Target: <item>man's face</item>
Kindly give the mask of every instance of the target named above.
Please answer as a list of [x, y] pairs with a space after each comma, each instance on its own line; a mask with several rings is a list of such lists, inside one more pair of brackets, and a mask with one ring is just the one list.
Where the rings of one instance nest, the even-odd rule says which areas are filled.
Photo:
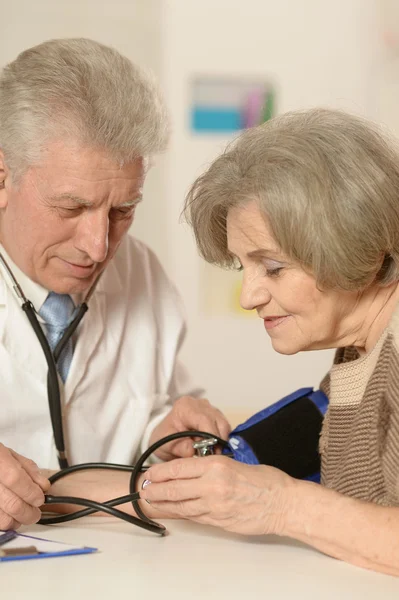
[[106, 153], [95, 149], [68, 146], [55, 142], [50, 145], [42, 163], [29, 169], [17, 184], [13, 184], [7, 170], [2, 173], [5, 178], [5, 188], [0, 190], [0, 241], [16, 265], [31, 279], [49, 290], [59, 293], [79, 293], [87, 291], [112, 258], [133, 220], [136, 205], [141, 199], [145, 173], [144, 159], [139, 159], [120, 167], [108, 157]]

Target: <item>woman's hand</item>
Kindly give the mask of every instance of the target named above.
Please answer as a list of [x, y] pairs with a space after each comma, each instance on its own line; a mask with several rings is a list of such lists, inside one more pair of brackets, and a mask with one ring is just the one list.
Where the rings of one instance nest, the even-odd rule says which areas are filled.
[[153, 465], [146, 473], [146, 478], [152, 482], [139, 495], [151, 502], [151, 507], [175, 517], [188, 519], [204, 524], [217, 526], [229, 531], [248, 535], [265, 534], [281, 534], [284, 529], [284, 523], [290, 497], [295, 480], [278, 469], [260, 465], [255, 466], [242, 464], [227, 457], [215, 455], [201, 458], [178, 459], [164, 464]]
[[[227, 420], [221, 412], [210, 404], [208, 400], [204, 399], [199, 399], [188, 396], [185, 396], [178, 399], [174, 404], [172, 409], [162, 422], [154, 429], [150, 441], [150, 445], [162, 438], [171, 434], [184, 431], [191, 430], [203, 431], [217, 436], [226, 440], [231, 429]], [[179, 439], [163, 446], [156, 451], [155, 455], [162, 460], [167, 461], [176, 458], [183, 458], [193, 456], [194, 452], [192, 439]]]

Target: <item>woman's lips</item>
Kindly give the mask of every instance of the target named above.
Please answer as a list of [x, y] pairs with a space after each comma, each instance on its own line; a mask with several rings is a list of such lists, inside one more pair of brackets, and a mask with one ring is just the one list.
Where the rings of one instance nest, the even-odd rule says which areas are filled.
[[289, 318], [289, 314], [285, 316], [281, 317], [268, 317], [264, 319], [264, 325], [266, 330], [270, 330], [274, 328], [275, 328], [281, 324], [288, 318]]

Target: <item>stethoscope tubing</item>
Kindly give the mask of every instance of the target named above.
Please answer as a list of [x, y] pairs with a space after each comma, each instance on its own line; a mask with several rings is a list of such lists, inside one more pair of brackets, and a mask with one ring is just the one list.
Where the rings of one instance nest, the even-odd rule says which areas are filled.
[[[228, 446], [227, 442], [210, 433], [198, 431], [177, 432], [159, 440], [153, 444], [144, 452], [134, 466], [105, 463], [91, 463], [69, 466], [65, 446], [62, 416], [61, 394], [56, 363], [64, 347], [75, 331], [88, 309], [87, 303], [93, 292], [99, 278], [95, 282], [89, 291], [84, 302], [76, 308], [73, 319], [68, 326], [53, 353], [37, 317], [35, 309], [31, 301], [26, 298], [22, 289], [4, 258], [0, 252], [0, 262], [4, 267], [11, 280], [16, 294], [22, 303], [21, 308], [25, 313], [36, 335], [45, 356], [48, 367], [47, 388], [49, 409], [51, 422], [60, 470], [48, 479], [51, 484], [68, 475], [75, 472], [90, 469], [107, 469], [131, 472], [129, 487], [130, 494], [104, 502], [98, 502], [88, 499], [77, 497], [45, 495], [45, 505], [62, 504], [71, 504], [87, 507], [83, 510], [79, 510], [72, 513], [55, 516], [42, 517], [38, 523], [47, 525], [71, 521], [101, 511], [155, 533], [164, 535], [168, 532], [163, 525], [148, 518], [142, 510], [138, 502], [140, 498], [140, 492], [136, 490], [139, 475], [149, 467], [143, 466], [148, 457], [156, 451], [161, 446], [177, 439], [186, 437], [215, 438], [220, 446]], [[117, 506], [131, 502], [137, 517], [128, 514], [115, 508]]]
[[14, 290], [18, 298], [22, 303], [21, 308], [25, 313], [36, 335], [45, 356], [48, 368], [47, 384], [48, 402], [55, 446], [57, 451], [57, 456], [60, 469], [68, 468], [68, 462], [63, 429], [61, 395], [57, 368], [56, 364], [63, 349], [76, 330], [83, 317], [88, 309], [88, 301], [94, 292], [101, 275], [97, 278], [86, 295], [85, 301], [76, 308], [73, 319], [67, 327], [53, 352], [50, 347], [46, 336], [37, 318], [35, 309], [31, 301], [27, 299], [20, 285], [7, 262], [0, 252], [0, 262], [3, 266], [12, 282]]

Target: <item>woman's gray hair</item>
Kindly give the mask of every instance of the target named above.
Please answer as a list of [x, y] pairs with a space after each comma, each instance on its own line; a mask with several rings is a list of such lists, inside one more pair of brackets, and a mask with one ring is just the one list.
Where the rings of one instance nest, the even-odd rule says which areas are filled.
[[193, 228], [200, 253], [209, 262], [230, 268], [235, 263], [227, 247], [226, 218], [232, 208], [256, 200], [280, 248], [289, 258], [311, 272], [320, 286], [348, 290], [360, 290], [376, 281], [383, 286], [399, 280], [399, 154], [395, 143], [382, 133], [377, 126], [361, 118], [336, 110], [313, 109], [288, 113], [243, 133], [193, 184], [186, 199], [185, 216]]
[[147, 157], [165, 149], [168, 137], [169, 123], [163, 101], [153, 78], [115, 50], [89, 39], [61, 39], [48, 41], [21, 53], [15, 60], [5, 67], [0, 77], [0, 147], [4, 153], [7, 164], [14, 178], [18, 179], [28, 167], [38, 162], [48, 141], [53, 140], [71, 141], [106, 150], [112, 159], [122, 164], [140, 156]]

